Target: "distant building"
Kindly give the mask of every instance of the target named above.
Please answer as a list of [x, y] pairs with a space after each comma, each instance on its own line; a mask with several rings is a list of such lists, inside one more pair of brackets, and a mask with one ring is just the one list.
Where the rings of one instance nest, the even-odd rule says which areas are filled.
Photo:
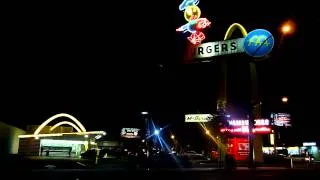
[[7, 154], [18, 154], [19, 140], [18, 136], [26, 134], [26, 131], [11, 125], [9, 125], [3, 122], [0, 122], [0, 155]]
[[[87, 131], [83, 125], [74, 117], [68, 114], [62, 113], [61, 114], [57, 114], [51, 117], [45, 121], [40, 125], [29, 125], [27, 128], [27, 134], [19, 136], [19, 154], [26, 156], [35, 156], [76, 157], [80, 157], [81, 153], [82, 153], [88, 150], [97, 148], [97, 144], [95, 141], [101, 138], [107, 134], [103, 131]], [[59, 121], [54, 124], [50, 125], [48, 124], [55, 120], [58, 118], [62, 118], [62, 121]]]

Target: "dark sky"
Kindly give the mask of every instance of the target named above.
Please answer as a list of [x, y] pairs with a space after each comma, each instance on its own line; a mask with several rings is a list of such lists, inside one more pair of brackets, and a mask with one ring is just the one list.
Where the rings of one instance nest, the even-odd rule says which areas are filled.
[[[153, 4], [133, 3], [124, 7], [119, 5], [67, 4], [55, 4], [31, 5], [9, 8], [4, 17], [2, 38], [4, 44], [1, 67], [1, 120], [24, 128], [28, 124], [38, 124], [55, 113], [66, 112], [78, 117], [88, 129], [117, 129], [122, 123], [132, 127], [139, 119], [138, 112], [145, 110], [152, 112], [156, 120], [164, 124], [174, 122], [183, 122], [183, 113], [200, 111], [214, 112], [217, 93], [217, 67], [215, 63], [186, 65], [182, 60], [186, 41], [173, 30], [184, 23], [182, 12], [177, 11], [179, 2], [174, 3], [157, 7]], [[222, 40], [226, 29], [234, 22], [238, 22], [245, 26], [248, 31], [258, 28], [269, 29], [278, 41], [279, 37], [277, 28], [282, 21], [292, 17], [298, 25], [297, 33], [290, 37], [286, 38], [281, 49], [275, 50], [274, 57], [258, 64], [261, 96], [265, 105], [265, 111], [285, 108], [293, 113], [297, 127], [301, 128], [302, 135], [310, 132], [309, 128], [318, 129], [316, 125], [310, 127], [311, 122], [319, 124], [316, 120], [318, 93], [317, 87], [319, 71], [317, 66], [316, 45], [320, 36], [312, 36], [312, 26], [320, 21], [291, 7], [289, 10], [275, 9], [267, 13], [255, 13], [238, 9], [236, 3], [229, 8], [202, 0], [199, 5], [202, 10], [202, 15], [213, 21], [213, 26], [207, 31], [208, 41]], [[248, 73], [246, 64], [241, 62], [232, 62], [229, 71], [229, 82], [234, 105], [244, 110], [248, 95]], [[281, 107], [279, 98], [283, 95], [289, 96], [289, 107]], [[320, 135], [314, 132], [311, 136]]]

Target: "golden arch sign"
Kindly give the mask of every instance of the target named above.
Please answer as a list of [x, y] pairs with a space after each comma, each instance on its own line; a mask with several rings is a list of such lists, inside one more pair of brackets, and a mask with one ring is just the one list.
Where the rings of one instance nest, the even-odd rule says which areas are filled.
[[44, 127], [50, 123], [52, 121], [58, 118], [63, 117], [67, 118], [73, 121], [75, 123], [70, 123], [63, 121], [53, 126], [54, 128], [50, 130], [52, 130], [57, 127], [63, 124], [67, 124], [73, 126], [71, 127], [76, 127], [78, 128], [74, 128], [79, 132], [86, 132], [86, 131], [85, 127], [81, 124], [79, 120], [78, 120], [74, 117], [71, 115], [64, 113], [59, 113], [61, 114], [57, 114], [49, 118], [45, 121], [35, 130], [34, 135], [38, 135]]
[[[224, 37], [224, 41], [211, 42], [200, 44], [196, 49], [195, 54], [195, 58], [206, 58], [231, 54], [241, 53], [245, 52], [243, 45], [244, 44], [244, 40], [247, 35], [248, 34], [246, 30], [242, 25], [238, 23], [233, 23], [227, 30]], [[243, 38], [234, 39], [230, 39], [233, 33], [237, 29], [241, 31]]]
[[246, 30], [242, 25], [238, 23], [235, 23], [231, 25], [228, 29], [225, 34], [224, 40], [226, 40], [230, 39], [233, 33], [236, 29], [239, 29], [241, 32], [243, 36], [243, 38], [247, 36], [247, 34], [248, 34]]

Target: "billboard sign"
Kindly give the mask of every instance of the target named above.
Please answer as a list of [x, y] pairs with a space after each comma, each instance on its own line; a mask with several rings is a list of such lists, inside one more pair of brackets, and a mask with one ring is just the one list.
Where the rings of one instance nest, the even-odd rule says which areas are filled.
[[[223, 133], [228, 132], [234, 134], [249, 134], [249, 120], [243, 120], [239, 119], [241, 120], [228, 120], [228, 123], [230, 127], [221, 128], [220, 131], [221, 132]], [[254, 134], [267, 134], [271, 133], [272, 129], [270, 127], [271, 124], [269, 119], [255, 119], [254, 122], [255, 122], [254, 125], [255, 126], [252, 131], [253, 131]]]
[[272, 112], [271, 117], [273, 120], [274, 125], [277, 126], [284, 127], [282, 126], [289, 127], [291, 126], [291, 118], [289, 113], [273, 113]]
[[186, 115], [185, 116], [185, 122], [208, 122], [212, 121], [213, 117], [211, 114], [188, 114]]
[[246, 38], [237, 38], [239, 39], [235, 39], [223, 41], [211, 42], [200, 44], [196, 49], [195, 58], [207, 58], [217, 56], [227, 55], [232, 54], [241, 53], [245, 52], [244, 47], [244, 39]]
[[[224, 37], [224, 41], [212, 42], [203, 43], [196, 47], [194, 57], [198, 59], [232, 54], [241, 53], [245, 53], [250, 56], [256, 58], [264, 57], [268, 55], [272, 51], [274, 44], [274, 38], [272, 34], [268, 31], [264, 29], [256, 29], [248, 33], [246, 29], [242, 25], [238, 23], [233, 23], [228, 29]], [[234, 39], [230, 39], [233, 33], [236, 29], [240, 30], [243, 36], [243, 38]]]
[[140, 138], [139, 133], [140, 129], [136, 128], [122, 128], [121, 133], [121, 137], [126, 138]]

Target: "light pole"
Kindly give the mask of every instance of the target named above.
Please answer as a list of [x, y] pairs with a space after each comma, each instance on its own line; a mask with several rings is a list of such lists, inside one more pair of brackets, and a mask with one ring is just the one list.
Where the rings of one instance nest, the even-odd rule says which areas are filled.
[[[250, 111], [249, 120], [249, 149], [250, 147], [249, 154], [249, 166], [253, 166], [254, 160], [254, 141], [253, 143], [254, 136], [252, 130], [254, 126], [254, 120], [255, 118], [259, 118], [261, 114], [260, 113], [261, 106], [258, 93], [258, 82], [256, 66], [255, 61], [252, 61], [249, 63], [250, 67], [251, 87], [251, 106], [252, 110]], [[294, 33], [296, 29], [296, 25], [294, 21], [293, 20], [289, 20], [280, 25], [280, 31], [281, 35], [278, 48], [280, 48], [283, 42], [285, 36], [290, 35]], [[282, 100], [285, 104], [288, 100], [288, 97], [283, 97]], [[258, 136], [260, 135], [256, 135], [255, 138], [262, 138]]]

